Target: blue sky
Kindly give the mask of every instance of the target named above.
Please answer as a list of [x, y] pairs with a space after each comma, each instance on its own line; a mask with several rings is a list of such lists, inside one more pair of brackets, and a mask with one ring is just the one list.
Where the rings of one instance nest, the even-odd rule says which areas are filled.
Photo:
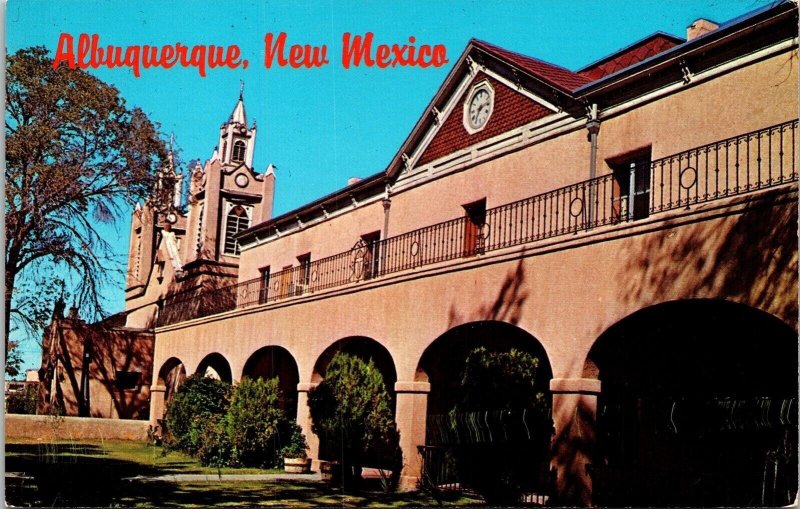
[[[197, 44], [238, 45], [250, 64], [246, 70], [211, 69], [204, 79], [193, 68], [148, 69], [137, 79], [129, 69], [100, 69], [92, 73], [117, 86], [130, 105], [140, 106], [168, 135], [173, 132], [183, 160], [208, 159], [218, 139], [219, 125], [229, 116], [238, 96], [240, 79], [245, 81], [245, 102], [249, 121], [256, 118], [259, 129], [254, 163], [260, 173], [271, 162], [278, 166], [275, 214], [280, 214], [344, 186], [349, 177], [362, 177], [383, 171], [472, 36], [574, 70], [658, 30], [684, 37], [687, 24], [702, 16], [720, 23], [766, 4], [762, 1], [746, 0], [662, 1], [426, 1], [359, 2], [343, 1], [137, 1], [92, 1], [10, 0], [7, 6], [7, 46], [9, 53], [28, 46], [43, 45], [54, 51], [61, 32], [99, 34], [101, 43], [121, 46], [134, 45]], [[445, 44], [450, 63], [440, 68], [343, 68], [340, 63], [342, 33], [362, 34], [373, 31], [377, 43], [406, 43], [410, 35], [420, 44]], [[264, 35], [287, 32], [289, 43], [327, 45], [331, 64], [319, 69], [263, 68]], [[105, 232], [121, 256], [128, 252], [128, 219]], [[32, 338], [23, 344], [25, 369], [39, 367], [41, 352]], [[121, 280], [118, 289], [109, 295], [110, 311], [119, 311], [125, 306]]]

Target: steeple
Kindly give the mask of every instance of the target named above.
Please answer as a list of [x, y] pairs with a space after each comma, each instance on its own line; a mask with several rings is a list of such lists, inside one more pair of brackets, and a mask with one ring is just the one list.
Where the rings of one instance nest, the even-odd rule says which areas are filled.
[[244, 84], [242, 80], [240, 84], [240, 91], [237, 103], [228, 119], [220, 128], [219, 149], [219, 160], [224, 165], [238, 165], [243, 163], [252, 169], [253, 154], [255, 142], [256, 128], [255, 124], [248, 128], [243, 96]]

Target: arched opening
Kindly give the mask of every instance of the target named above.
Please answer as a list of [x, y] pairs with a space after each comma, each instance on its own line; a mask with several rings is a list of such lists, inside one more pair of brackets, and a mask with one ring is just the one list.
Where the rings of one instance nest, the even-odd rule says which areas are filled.
[[[332, 344], [320, 355], [315, 364], [312, 376], [312, 382], [319, 383], [323, 378], [328, 365], [335, 354], [339, 352], [343, 352], [360, 358], [365, 361], [372, 360], [383, 376], [384, 383], [391, 396], [395, 398], [394, 386], [397, 380], [396, 368], [390, 353], [385, 347], [373, 339], [360, 336], [354, 336], [339, 340]], [[392, 409], [396, 408], [393, 400]]]
[[232, 161], [237, 162], [243, 162], [245, 158], [246, 147], [245, 143], [241, 140], [237, 140], [233, 146]]
[[226, 218], [225, 229], [224, 252], [226, 254], [239, 256], [240, 252], [240, 247], [235, 237], [240, 232], [246, 229], [250, 226], [250, 220], [247, 209], [241, 205], [235, 205], [229, 211]]
[[636, 312], [614, 325], [600, 336], [590, 352], [585, 369], [587, 376], [595, 372], [603, 384], [598, 402], [597, 451], [592, 470], [594, 502], [603, 505], [693, 505], [744, 506], [785, 505], [793, 501], [797, 491], [797, 334], [790, 327], [768, 314], [746, 306], [718, 300], [688, 300], [661, 304]]
[[293, 356], [285, 349], [279, 346], [266, 346], [253, 353], [246, 362], [242, 374], [242, 378], [261, 379], [269, 379], [277, 377], [281, 394], [280, 407], [290, 419], [295, 419], [297, 414], [297, 403], [298, 399], [297, 388], [299, 381], [299, 372], [297, 364]]
[[228, 383], [232, 383], [232, 374], [230, 365], [223, 355], [215, 352], [207, 355], [199, 364], [196, 372], [204, 376], [214, 378]]
[[163, 413], [162, 418], [164, 416], [178, 389], [186, 377], [186, 370], [181, 360], [175, 357], [171, 357], [163, 364], [158, 374], [158, 385], [165, 386]]
[[495, 321], [480, 321], [461, 325], [448, 331], [434, 341], [423, 354], [419, 362], [416, 377], [417, 381], [427, 381], [431, 384], [427, 408], [426, 439], [423, 456], [425, 475], [436, 484], [460, 483], [469, 485], [480, 492], [490, 502], [514, 503], [525, 493], [544, 493], [549, 487], [549, 446], [553, 431], [549, 387], [552, 370], [547, 354], [539, 341], [527, 332], [511, 324]]

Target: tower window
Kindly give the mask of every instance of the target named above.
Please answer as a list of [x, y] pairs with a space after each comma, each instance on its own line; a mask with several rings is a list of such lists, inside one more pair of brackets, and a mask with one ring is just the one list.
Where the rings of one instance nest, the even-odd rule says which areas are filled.
[[224, 249], [224, 254], [235, 255], [240, 255], [240, 247], [237, 241], [234, 239], [235, 235], [249, 227], [249, 218], [245, 209], [240, 205], [235, 205], [230, 211], [227, 216], [226, 221]]
[[245, 158], [245, 154], [246, 146], [244, 142], [239, 140], [234, 143], [233, 150], [232, 161], [239, 162], [243, 162]]

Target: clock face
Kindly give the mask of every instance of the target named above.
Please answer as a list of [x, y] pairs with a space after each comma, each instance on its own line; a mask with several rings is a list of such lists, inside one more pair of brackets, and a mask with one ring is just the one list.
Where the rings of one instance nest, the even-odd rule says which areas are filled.
[[177, 215], [173, 212], [169, 212], [166, 217], [166, 220], [170, 223], [175, 223], [177, 220]]
[[238, 174], [235, 178], [235, 183], [240, 187], [246, 187], [249, 181], [248, 177], [246, 175], [242, 174]]
[[479, 129], [485, 125], [491, 112], [492, 104], [492, 99], [489, 92], [485, 89], [478, 89], [473, 95], [469, 103], [468, 116], [469, 125], [474, 129]]

